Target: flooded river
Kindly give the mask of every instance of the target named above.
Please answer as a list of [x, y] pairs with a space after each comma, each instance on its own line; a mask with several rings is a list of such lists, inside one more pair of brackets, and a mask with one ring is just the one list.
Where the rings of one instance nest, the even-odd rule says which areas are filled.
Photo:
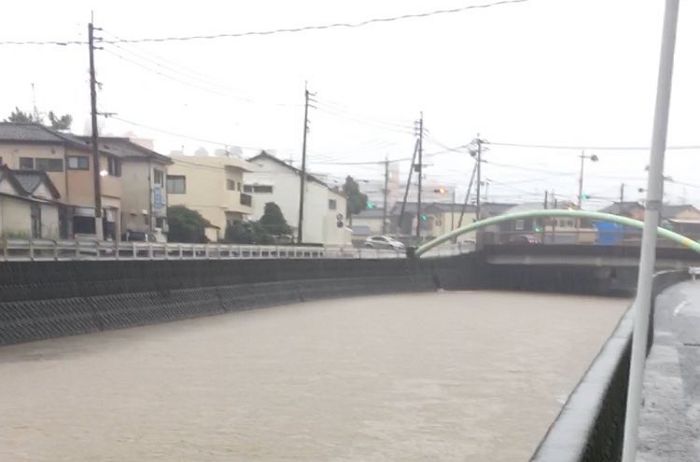
[[490, 292], [446, 292], [425, 294], [378, 296], [306, 303], [90, 335], [58, 339], [0, 348], [0, 460], [9, 462], [120, 461], [527, 461], [563, 403], [628, 305], [626, 300], [551, 295]]

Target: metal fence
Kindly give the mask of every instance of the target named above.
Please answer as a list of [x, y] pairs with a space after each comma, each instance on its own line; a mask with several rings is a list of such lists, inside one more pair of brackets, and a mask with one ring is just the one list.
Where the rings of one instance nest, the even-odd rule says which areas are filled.
[[[331, 258], [369, 259], [384, 258], [405, 258], [405, 250], [345, 247], [279, 246], [240, 245], [234, 244], [195, 244], [173, 243], [87, 241], [83, 240], [19, 240], [9, 239], [0, 241], [0, 261], [53, 261], [76, 260], [171, 260], [214, 259], [275, 259], [294, 258], [298, 259]], [[435, 248], [428, 256], [441, 256], [454, 255], [473, 250], [473, 246], [458, 244]]]

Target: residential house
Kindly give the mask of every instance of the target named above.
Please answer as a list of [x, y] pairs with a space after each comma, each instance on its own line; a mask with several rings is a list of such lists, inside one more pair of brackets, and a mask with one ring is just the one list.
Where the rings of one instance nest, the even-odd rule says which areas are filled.
[[357, 214], [351, 216], [351, 221], [352, 237], [353, 243], [360, 244], [369, 236], [374, 235], [389, 234], [389, 228], [390, 216], [386, 215], [386, 226], [381, 226], [384, 218], [384, 209], [370, 208], [372, 209], [366, 209]]
[[[475, 206], [467, 205], [462, 213], [463, 204], [438, 202], [421, 202], [420, 218], [417, 216], [417, 202], [397, 202], [391, 210], [392, 232], [401, 236], [408, 236], [415, 235], [417, 222], [420, 219], [421, 235], [425, 238], [433, 238], [447, 233], [460, 226], [460, 219], [462, 226], [472, 223], [475, 219]], [[460, 236], [458, 240], [475, 240], [475, 233], [468, 233]], [[400, 215], [403, 208], [403, 216]]]
[[[253, 195], [253, 219], [258, 219], [264, 214], [264, 207], [267, 202], [275, 202], [280, 208], [289, 225], [297, 231], [299, 224], [299, 204], [301, 171], [264, 151], [248, 160], [255, 168], [245, 174], [245, 191]], [[314, 176], [307, 173], [305, 184], [305, 192], [303, 232], [303, 242], [330, 245], [349, 245], [351, 240], [351, 232], [345, 227], [346, 199], [342, 191], [334, 189]]]
[[8, 238], [59, 239], [59, 192], [45, 172], [32, 170], [12, 170], [3, 164], [0, 168], [0, 238]]
[[[71, 134], [60, 132], [38, 124], [5, 123], [0, 123], [0, 161], [14, 170], [37, 170], [45, 172], [59, 193], [63, 204], [59, 211], [61, 224], [60, 235], [64, 237], [71, 237], [77, 234], [95, 235], [95, 198], [93, 172], [93, 164], [90, 145], [80, 138]], [[117, 238], [120, 234], [120, 216], [122, 192], [122, 170], [121, 159], [113, 153], [100, 150], [98, 170], [101, 174], [100, 185], [104, 234], [106, 238]]]
[[215, 242], [223, 239], [226, 226], [235, 222], [244, 220], [253, 213], [251, 194], [243, 193], [243, 174], [252, 170], [251, 164], [239, 158], [222, 156], [195, 156], [171, 155], [173, 164], [169, 166], [166, 181], [169, 206], [182, 205], [200, 213], [211, 225], [206, 231], [206, 235], [209, 240]]
[[[700, 210], [690, 204], [681, 204], [677, 205], [663, 204], [660, 215], [660, 225], [696, 240], [700, 240]], [[608, 244], [629, 244], [638, 245], [641, 241], [641, 230], [620, 225], [606, 224], [602, 226]], [[600, 210], [602, 212], [629, 217], [640, 221], [644, 221], [645, 209], [644, 204], [640, 202], [616, 202]], [[669, 245], [669, 241], [663, 243]]]
[[[99, 149], [112, 155], [121, 160], [121, 177], [124, 184], [121, 200], [121, 224], [122, 234], [129, 231], [134, 232], [146, 232], [154, 235], [167, 234], [168, 227], [167, 220], [167, 206], [166, 179], [168, 172], [168, 168], [173, 162], [171, 158], [156, 152], [129, 138], [117, 137], [99, 137]], [[88, 142], [88, 138], [82, 137]]]

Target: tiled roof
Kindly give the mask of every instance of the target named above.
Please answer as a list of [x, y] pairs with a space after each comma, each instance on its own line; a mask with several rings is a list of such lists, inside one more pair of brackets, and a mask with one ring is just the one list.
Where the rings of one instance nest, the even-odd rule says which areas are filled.
[[20, 123], [0, 122], [0, 141], [26, 143], [45, 143], [66, 144], [79, 149], [89, 149], [89, 146], [72, 134], [62, 133], [39, 124], [29, 123]]
[[[270, 154], [265, 151], [261, 151], [260, 153], [252, 157], [247, 159], [248, 162], [253, 162], [260, 159], [268, 159], [277, 163], [287, 168], [292, 171], [294, 171], [297, 175], [301, 175], [301, 170], [286, 163], [280, 159]], [[327, 188], [332, 191], [343, 195], [343, 192], [335, 189], [331, 187], [327, 184], [307, 172], [306, 177], [307, 181], [315, 182]]]
[[[115, 156], [116, 157], [129, 159], [142, 158], [154, 160], [170, 164], [173, 163], [171, 158], [144, 147], [132, 141], [128, 138], [122, 137], [99, 137], [99, 147], [101, 151]], [[90, 144], [90, 138], [82, 135], [80, 138], [86, 144]]]

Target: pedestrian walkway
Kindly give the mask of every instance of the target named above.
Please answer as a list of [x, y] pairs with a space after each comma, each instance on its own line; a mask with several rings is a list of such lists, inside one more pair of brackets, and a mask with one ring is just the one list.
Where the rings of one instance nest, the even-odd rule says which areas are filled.
[[672, 286], [659, 295], [656, 300], [654, 341], [646, 366], [643, 395], [644, 399], [640, 420], [640, 440], [637, 460], [643, 462], [673, 461], [678, 462], [696, 462], [700, 460], [700, 281], [689, 281]]

